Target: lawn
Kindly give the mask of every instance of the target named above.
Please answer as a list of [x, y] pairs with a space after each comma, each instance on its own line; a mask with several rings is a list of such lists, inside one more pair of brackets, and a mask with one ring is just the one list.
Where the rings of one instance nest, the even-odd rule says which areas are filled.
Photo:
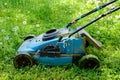
[[[25, 36], [29, 34], [34, 34], [37, 36], [42, 33], [52, 28], [62, 28], [66, 26], [70, 21], [79, 17], [79, 16], [104, 3], [109, 2], [109, 0], [0, 0], [0, 74], [0, 80], [50, 80], [65, 80], [70, 80], [68, 79], [75, 80], [119, 80], [120, 78], [120, 25], [120, 10], [117, 11], [111, 14], [91, 25], [85, 29], [92, 36], [96, 39], [102, 42], [103, 46], [102, 49], [97, 49], [93, 46], [90, 45], [86, 50], [87, 55], [88, 54], [93, 54], [97, 56], [100, 60], [100, 66], [99, 68], [95, 70], [85, 69], [81, 69], [78, 67], [74, 65], [61, 66], [49, 67], [41, 65], [35, 65], [31, 67], [27, 67], [20, 69], [18, 69], [14, 68], [13, 62], [13, 58], [17, 50], [22, 43]], [[104, 13], [112, 8], [120, 5], [120, 1], [117, 1], [117, 2], [109, 6], [104, 9], [97, 12], [77, 22], [75, 25], [71, 26], [71, 27], [75, 28], [76, 26], [80, 26], [84, 25], [91, 20], [92, 20], [97, 17], [101, 14]]]

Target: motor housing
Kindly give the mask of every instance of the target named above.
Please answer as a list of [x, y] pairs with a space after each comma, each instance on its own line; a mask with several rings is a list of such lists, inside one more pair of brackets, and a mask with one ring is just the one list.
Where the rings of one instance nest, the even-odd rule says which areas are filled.
[[45, 34], [43, 34], [42, 40], [45, 41], [53, 39], [57, 37], [59, 33], [60, 32], [56, 29], [50, 29], [52, 30], [48, 30]]

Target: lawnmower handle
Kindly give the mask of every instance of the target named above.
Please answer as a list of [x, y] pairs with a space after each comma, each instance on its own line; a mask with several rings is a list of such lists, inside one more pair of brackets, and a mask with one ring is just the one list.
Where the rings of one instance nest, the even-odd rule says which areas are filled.
[[103, 4], [103, 5], [96, 8], [82, 15], [78, 18], [67, 24], [66, 28], [67, 28], [78, 21], [79, 20], [95, 12], [111, 4], [119, 0], [113, 0], [105, 4]]
[[81, 27], [75, 31], [73, 32], [68, 36], [69, 38], [76, 33], [85, 28], [93, 23], [106, 16], [109, 14], [110, 14], [120, 9], [120, 5], [118, 8], [114, 8], [107, 12], [101, 15], [97, 18], [93, 20], [85, 25]]

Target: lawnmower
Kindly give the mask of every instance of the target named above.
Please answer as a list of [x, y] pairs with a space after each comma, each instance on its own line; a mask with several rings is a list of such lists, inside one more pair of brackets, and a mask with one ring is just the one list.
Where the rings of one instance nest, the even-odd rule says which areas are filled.
[[89, 45], [87, 44], [91, 44], [94, 46], [98, 48], [101, 48], [102, 46], [101, 42], [98, 41], [91, 37], [89, 33], [83, 29], [95, 22], [109, 14], [114, 12], [120, 9], [120, 6], [116, 8], [114, 8], [107, 12], [101, 15], [97, 18], [91, 21], [85, 25], [77, 28], [76, 30], [72, 28], [70, 28], [70, 26], [79, 20], [101, 9], [117, 1], [118, 0], [113, 0], [103, 5], [96, 8], [85, 14], [84, 14], [75, 20], [71, 21], [73, 22], [68, 23], [66, 27], [65, 28], [55, 29], [51, 29], [42, 34], [41, 34], [38, 36], [37, 37], [33, 35], [28, 35], [30, 36], [25, 37], [24, 41], [17, 51], [17, 52], [14, 58], [14, 64], [15, 68], [20, 68], [28, 66], [31, 66], [37, 63], [39, 63], [43, 65], [53, 66], [60, 65], [64, 65], [75, 64], [81, 68], [95, 69], [99, 67], [100, 66], [100, 62], [97, 56], [96, 56], [92, 54], [85, 54], [85, 48]]

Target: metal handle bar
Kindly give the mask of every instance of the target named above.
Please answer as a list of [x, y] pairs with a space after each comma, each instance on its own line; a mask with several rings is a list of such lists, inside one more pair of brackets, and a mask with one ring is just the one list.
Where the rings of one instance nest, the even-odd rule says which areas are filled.
[[106, 16], [109, 14], [110, 14], [120, 9], [120, 5], [119, 7], [111, 9], [111, 10], [101, 15], [97, 18], [95, 19], [83, 26], [78, 29], [70, 34], [69, 37], [69, 38], [76, 33], [85, 28], [93, 23]]
[[[98, 7], [82, 15], [78, 18], [72, 21], [76, 22], [81, 19], [97, 11], [113, 3], [119, 0], [113, 0], [109, 2]], [[73, 22], [71, 22], [67, 24], [66, 27], [67, 28], [73, 24]]]

